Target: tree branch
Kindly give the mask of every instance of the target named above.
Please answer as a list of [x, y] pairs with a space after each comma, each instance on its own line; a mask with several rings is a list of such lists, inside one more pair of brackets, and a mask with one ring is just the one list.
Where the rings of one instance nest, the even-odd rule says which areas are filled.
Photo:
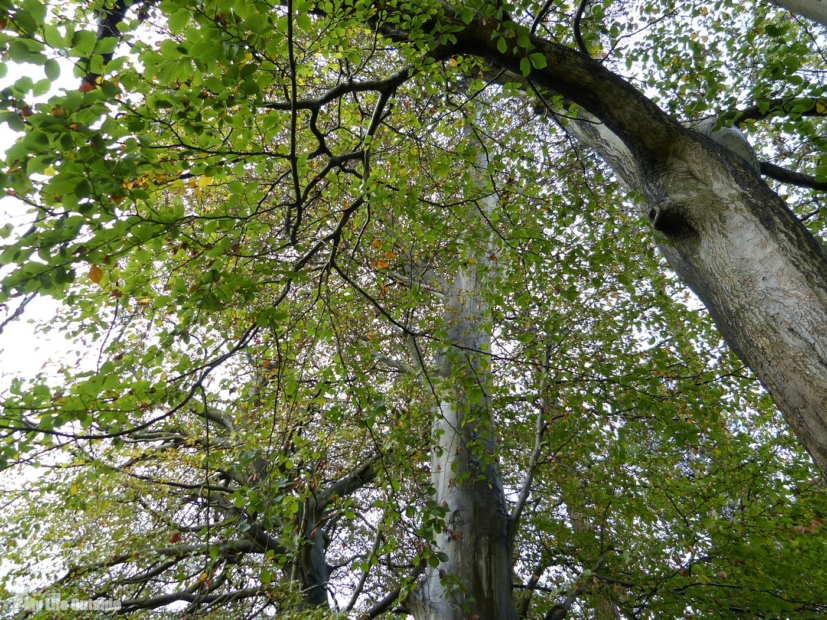
[[775, 164], [768, 162], [760, 162], [760, 170], [761, 174], [768, 177], [787, 184], [823, 191], [827, 191], [827, 182], [823, 181], [818, 181], [815, 177], [783, 168]]
[[[369, 620], [374, 618], [386, 611], [397, 601], [401, 592], [401, 585], [390, 592], [361, 616], [362, 619]], [[414, 580], [424, 572], [427, 564], [423, 562], [412, 570], [409, 580]]]
[[352, 493], [374, 479], [376, 475], [376, 471], [373, 466], [379, 457], [374, 457], [356, 469], [351, 473], [337, 481], [316, 495], [315, 506], [316, 510], [323, 510], [334, 496], [345, 496]]
[[[543, 620], [564, 620], [574, 602], [586, 589], [588, 584], [588, 580], [580, 579], [581, 583], [573, 590], [568, 595], [562, 603], [556, 605], [547, 611]], [[601, 554], [595, 566], [591, 569], [590, 573], [594, 573], [598, 571], [605, 558], [605, 554]]]
[[734, 125], [738, 127], [750, 120], [762, 120], [777, 115], [816, 116], [827, 116], [827, 100], [797, 97], [788, 99], [778, 98], [756, 104], [735, 112], [731, 117]]
[[573, 26], [575, 40], [578, 48], [581, 53], [587, 56], [590, 56], [589, 52], [582, 37], [580, 26], [582, 17], [589, 0], [581, 0], [576, 13]]
[[265, 593], [261, 588], [248, 588], [220, 594], [206, 595], [196, 592], [178, 592], [141, 599], [129, 599], [122, 601], [122, 613], [139, 609], [154, 609], [180, 601], [207, 603], [217, 603], [254, 597]]
[[528, 470], [514, 509], [509, 519], [509, 536], [513, 541], [522, 512], [529, 495], [534, 475], [542, 448], [542, 438], [549, 424], [543, 420], [544, 414], [543, 407], [540, 407], [536, 420], [535, 441], [534, 448], [529, 461]]

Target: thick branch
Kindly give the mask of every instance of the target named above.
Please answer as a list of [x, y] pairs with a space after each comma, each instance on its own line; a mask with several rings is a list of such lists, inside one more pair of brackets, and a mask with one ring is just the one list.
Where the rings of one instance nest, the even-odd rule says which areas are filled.
[[763, 175], [787, 184], [824, 191], [827, 191], [827, 182], [823, 181], [818, 181], [815, 177], [786, 169], [769, 162], [760, 162], [760, 170]]
[[761, 120], [778, 115], [811, 116], [827, 116], [827, 100], [822, 99], [800, 98], [789, 99], [779, 98], [753, 105], [736, 112], [732, 119], [734, 124], [739, 127], [749, 120]]
[[589, 0], [581, 0], [576, 13], [573, 26], [575, 41], [580, 52], [589, 57], [589, 53], [581, 34], [581, 20]]
[[335, 482], [325, 489], [316, 494], [316, 510], [323, 510], [330, 501], [335, 497], [340, 497], [349, 495], [374, 479], [376, 475], [376, 471], [374, 467], [377, 458], [375, 457], [362, 465], [346, 476]]
[[[576, 599], [586, 590], [588, 583], [588, 579], [581, 579], [580, 584], [569, 593], [563, 602], [552, 607], [545, 615], [544, 620], [564, 620]], [[589, 573], [594, 573], [598, 571], [606, 557], [602, 554], [595, 565]]]
[[300, 110], [317, 110], [325, 105], [342, 97], [347, 94], [372, 91], [387, 94], [391, 93], [415, 73], [415, 67], [406, 67], [386, 78], [378, 80], [350, 81], [340, 83], [317, 98], [296, 101], [294, 106], [289, 102], [269, 102], [261, 104], [264, 108], [286, 111], [293, 109]]
[[[530, 78], [537, 85], [559, 94], [582, 107], [605, 123], [612, 132], [622, 139], [626, 146], [641, 162], [642, 168], [666, 159], [678, 141], [687, 131], [630, 84], [604, 67], [601, 63], [565, 46], [530, 35], [531, 52], [509, 46], [504, 53], [496, 49], [502, 26], [492, 21], [478, 18], [457, 34], [456, 52], [469, 53], [483, 58], [492, 66], [520, 74], [520, 62], [531, 54], [541, 53], [547, 63], [543, 69], [531, 69]], [[453, 9], [446, 9], [446, 13], [453, 14]]]
[[146, 598], [134, 599], [129, 599], [122, 601], [122, 611], [130, 611], [141, 609], [156, 609], [180, 601], [193, 602], [197, 601], [202, 604], [217, 603], [260, 596], [263, 592], [261, 588], [247, 588], [224, 593], [203, 595], [205, 594], [197, 592], [178, 592]]

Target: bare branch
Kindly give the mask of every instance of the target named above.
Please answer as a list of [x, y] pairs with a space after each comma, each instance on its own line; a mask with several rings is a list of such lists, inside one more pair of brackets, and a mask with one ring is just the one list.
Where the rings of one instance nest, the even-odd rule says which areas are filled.
[[381, 529], [377, 528], [374, 542], [367, 558], [368, 562], [368, 566], [363, 570], [359, 580], [353, 592], [350, 600], [345, 609], [346, 612], [351, 611], [362, 591], [370, 570], [370, 562], [374, 556], [375, 556], [383, 538], [383, 534]]

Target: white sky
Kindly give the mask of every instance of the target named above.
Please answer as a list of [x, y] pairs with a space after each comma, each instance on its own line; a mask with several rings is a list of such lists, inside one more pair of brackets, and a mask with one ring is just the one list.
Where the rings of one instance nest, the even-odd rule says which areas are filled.
[[[0, 399], [8, 386], [12, 376], [31, 377], [38, 373], [49, 360], [59, 360], [70, 350], [70, 343], [57, 333], [47, 334], [37, 333], [36, 324], [49, 322], [54, 318], [61, 303], [49, 297], [37, 297], [27, 305], [23, 317], [8, 324], [0, 335]], [[27, 214], [28, 206], [10, 197], [0, 199], [0, 227], [11, 221], [18, 233], [25, 231], [31, 223], [33, 215]], [[61, 75], [53, 84], [52, 93], [26, 102], [32, 104], [45, 101], [61, 88], [76, 89], [80, 81], [73, 76], [71, 63], [58, 58], [61, 65]], [[18, 65], [7, 63], [8, 73], [0, 82], [0, 88], [5, 87], [26, 74], [36, 81], [44, 76], [42, 68], [31, 65]], [[0, 128], [0, 148], [4, 151], [22, 134], [11, 131], [5, 123]], [[18, 308], [21, 298], [10, 300], [6, 307], [0, 306], [0, 323]], [[0, 267], [0, 277], [8, 273], [9, 267]]]

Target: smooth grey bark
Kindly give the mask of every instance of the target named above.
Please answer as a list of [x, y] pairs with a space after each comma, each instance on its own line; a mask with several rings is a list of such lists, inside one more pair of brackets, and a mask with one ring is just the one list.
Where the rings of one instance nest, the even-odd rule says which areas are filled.
[[[444, 298], [444, 328], [447, 344], [440, 357], [435, 379], [439, 401], [434, 421], [431, 472], [436, 502], [447, 509], [445, 525], [437, 540], [437, 550], [448, 558], [437, 567], [428, 567], [416, 588], [406, 599], [405, 606], [416, 620], [463, 620], [470, 618], [497, 620], [516, 620], [517, 616], [512, 594], [512, 555], [510, 531], [511, 524], [495, 456], [496, 444], [495, 425], [488, 394], [488, 362], [486, 352], [490, 350], [490, 323], [485, 297], [486, 280], [493, 276], [487, 250], [478, 251], [469, 250], [463, 267], [457, 273]], [[496, 197], [490, 196], [481, 200], [478, 207], [489, 215], [496, 205]], [[487, 160], [481, 149], [475, 176], [487, 168]], [[478, 212], [471, 212], [468, 219], [485, 225]]]
[[[545, 55], [547, 67], [531, 72], [530, 78], [536, 86], [558, 93], [584, 109], [583, 119], [578, 125], [582, 141], [596, 150], [627, 185], [639, 193], [646, 203], [642, 211], [656, 231], [659, 248], [670, 265], [703, 302], [729, 346], [755, 372], [822, 473], [827, 476], [827, 255], [824, 249], [747, 162], [702, 135], [680, 125], [628, 83], [591, 58], [556, 43], [531, 36], [534, 51]], [[514, 49], [498, 52], [495, 42], [496, 25], [479, 19], [457, 35], [456, 52], [470, 53], [485, 59], [490, 66], [518, 74], [524, 52]]]
[[827, 26], [827, 0], [771, 0], [772, 3], [783, 8], [793, 13], [804, 17], [817, 23]]
[[628, 186], [649, 198], [643, 211], [659, 235], [658, 247], [684, 282], [690, 286], [710, 312], [724, 338], [737, 355], [755, 371], [822, 472], [827, 475], [827, 340], [827, 258], [821, 245], [806, 230], [777, 195], [766, 186], [746, 161], [722, 151], [699, 135], [687, 133], [678, 144], [677, 153], [661, 168], [636, 177], [630, 152], [604, 124], [583, 121], [572, 126], [579, 139], [599, 152]]

